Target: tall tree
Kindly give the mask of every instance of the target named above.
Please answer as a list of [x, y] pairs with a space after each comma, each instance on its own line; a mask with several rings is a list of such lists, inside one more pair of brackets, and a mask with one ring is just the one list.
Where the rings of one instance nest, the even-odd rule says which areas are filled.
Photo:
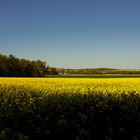
[[14, 77], [15, 76], [17, 77], [22, 76], [26, 77], [27, 76], [32, 77], [32, 76], [34, 77], [39, 76], [43, 76], [45, 75], [46, 67], [46, 62], [40, 61], [42, 60], [31, 61], [29, 60], [16, 58], [15, 56], [11, 55], [8, 56], [0, 54], [0, 76], [10, 76]]

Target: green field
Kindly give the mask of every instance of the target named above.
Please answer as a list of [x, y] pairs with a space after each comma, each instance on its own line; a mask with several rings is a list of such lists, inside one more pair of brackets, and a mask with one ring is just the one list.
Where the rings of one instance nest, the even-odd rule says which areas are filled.
[[49, 75], [46, 77], [51, 78], [140, 78], [140, 74], [96, 74], [92, 75], [80, 74], [67, 74], [65, 75]]

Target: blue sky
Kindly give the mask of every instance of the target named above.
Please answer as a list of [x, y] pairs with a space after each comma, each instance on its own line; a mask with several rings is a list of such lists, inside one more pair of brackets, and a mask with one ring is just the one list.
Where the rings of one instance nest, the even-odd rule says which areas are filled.
[[140, 50], [140, 0], [0, 0], [0, 53], [10, 55], [8, 54], [12, 54], [18, 57], [29, 59], [40, 59], [47, 62], [51, 66], [61, 67], [68, 68], [94, 68], [100, 67], [121, 68], [140, 69], [140, 54], [139, 56]]

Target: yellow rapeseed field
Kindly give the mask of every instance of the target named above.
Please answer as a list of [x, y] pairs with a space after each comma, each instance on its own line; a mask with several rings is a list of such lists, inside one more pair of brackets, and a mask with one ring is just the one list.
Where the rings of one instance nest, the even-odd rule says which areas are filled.
[[82, 140], [101, 139], [105, 140], [124, 139], [139, 140], [140, 138], [140, 78], [0, 78], [0, 140], [18, 139], [27, 140], [37, 140], [44, 139], [53, 140], [51, 139]]
[[116, 94], [117, 93], [129, 93], [133, 91], [140, 93], [140, 78], [97, 78], [98, 79], [92, 78], [0, 78], [0, 83], [1, 87], [9, 87], [13, 85], [17, 87], [17, 89], [22, 86], [22, 87], [27, 89], [30, 90], [36, 90], [46, 93], [70, 93], [77, 93], [86, 94], [94, 91], [95, 93], [101, 92], [105, 94], [108, 93]]

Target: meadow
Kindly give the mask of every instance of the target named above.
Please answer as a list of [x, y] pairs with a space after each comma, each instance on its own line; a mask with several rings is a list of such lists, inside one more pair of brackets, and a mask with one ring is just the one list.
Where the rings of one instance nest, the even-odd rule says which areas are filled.
[[50, 140], [55, 139], [80, 140], [101, 139], [110, 140], [127, 139], [136, 140], [140, 139], [140, 78], [53, 78], [0, 78], [0, 140], [17, 139], [23, 140], [34, 139], [48, 139]]

